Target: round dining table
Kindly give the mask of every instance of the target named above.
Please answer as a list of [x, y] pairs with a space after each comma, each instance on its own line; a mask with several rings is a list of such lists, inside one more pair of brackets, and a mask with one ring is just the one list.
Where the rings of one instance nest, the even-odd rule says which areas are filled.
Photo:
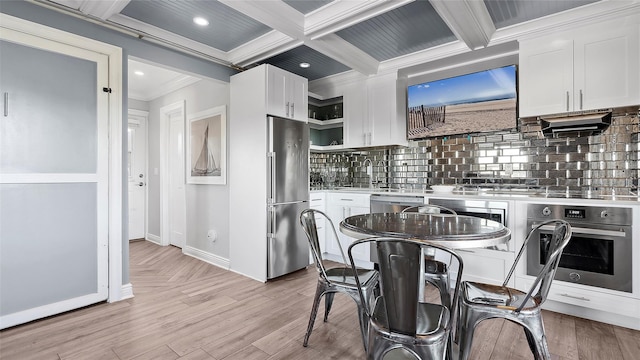
[[395, 237], [422, 240], [426, 242], [443, 246], [452, 249], [479, 248], [490, 247], [506, 243], [510, 240], [511, 231], [501, 223], [486, 219], [469, 216], [444, 214], [416, 213], [373, 213], [351, 216], [344, 219], [340, 224], [340, 231], [346, 235], [355, 238], [378, 237]]

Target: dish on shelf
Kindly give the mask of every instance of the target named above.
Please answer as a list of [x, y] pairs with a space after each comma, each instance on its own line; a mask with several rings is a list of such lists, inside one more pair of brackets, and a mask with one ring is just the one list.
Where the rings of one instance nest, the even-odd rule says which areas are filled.
[[432, 185], [431, 188], [434, 192], [439, 193], [449, 193], [453, 191], [456, 187], [453, 185]]

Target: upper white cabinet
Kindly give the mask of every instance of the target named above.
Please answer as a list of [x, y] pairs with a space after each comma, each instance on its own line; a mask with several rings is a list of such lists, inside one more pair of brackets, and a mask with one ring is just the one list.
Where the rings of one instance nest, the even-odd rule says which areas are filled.
[[638, 21], [630, 17], [616, 22], [606, 22], [521, 42], [519, 56], [519, 100], [521, 117], [576, 111], [635, 105], [640, 104], [640, 44], [639, 40], [640, 36]]
[[307, 79], [270, 65], [266, 65], [267, 79], [267, 113], [271, 115], [303, 121], [307, 121], [308, 116], [307, 112], [308, 106], [308, 81]]
[[396, 74], [392, 73], [351, 84], [345, 87], [344, 96], [344, 112], [345, 116], [344, 133], [344, 141], [345, 147], [360, 147], [394, 145], [407, 145], [406, 134], [406, 123], [404, 114], [398, 114], [397, 97]]

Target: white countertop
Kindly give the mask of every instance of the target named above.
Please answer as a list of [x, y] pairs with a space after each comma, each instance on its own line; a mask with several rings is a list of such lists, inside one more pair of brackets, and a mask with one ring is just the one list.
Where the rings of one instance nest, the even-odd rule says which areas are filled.
[[586, 204], [597, 204], [636, 205], [640, 203], [638, 196], [622, 195], [617, 196], [611, 195], [601, 195], [593, 194], [592, 196], [578, 197], [574, 195], [554, 192], [550, 193], [532, 191], [508, 190], [489, 190], [485, 191], [467, 190], [458, 190], [451, 192], [435, 192], [431, 190], [399, 189], [373, 188], [347, 187], [339, 187], [335, 188], [312, 188], [310, 193], [319, 192], [333, 192], [356, 193], [405, 196], [424, 196], [434, 198], [462, 198], [485, 199], [524, 200], [532, 202], [557, 203]]

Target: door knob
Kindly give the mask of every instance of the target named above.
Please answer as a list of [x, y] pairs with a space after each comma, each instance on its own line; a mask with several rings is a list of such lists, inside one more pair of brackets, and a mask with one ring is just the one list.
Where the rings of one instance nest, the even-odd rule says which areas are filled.
[[145, 185], [144, 184], [143, 182], [139, 182], [138, 185], [139, 186], [141, 187]]

